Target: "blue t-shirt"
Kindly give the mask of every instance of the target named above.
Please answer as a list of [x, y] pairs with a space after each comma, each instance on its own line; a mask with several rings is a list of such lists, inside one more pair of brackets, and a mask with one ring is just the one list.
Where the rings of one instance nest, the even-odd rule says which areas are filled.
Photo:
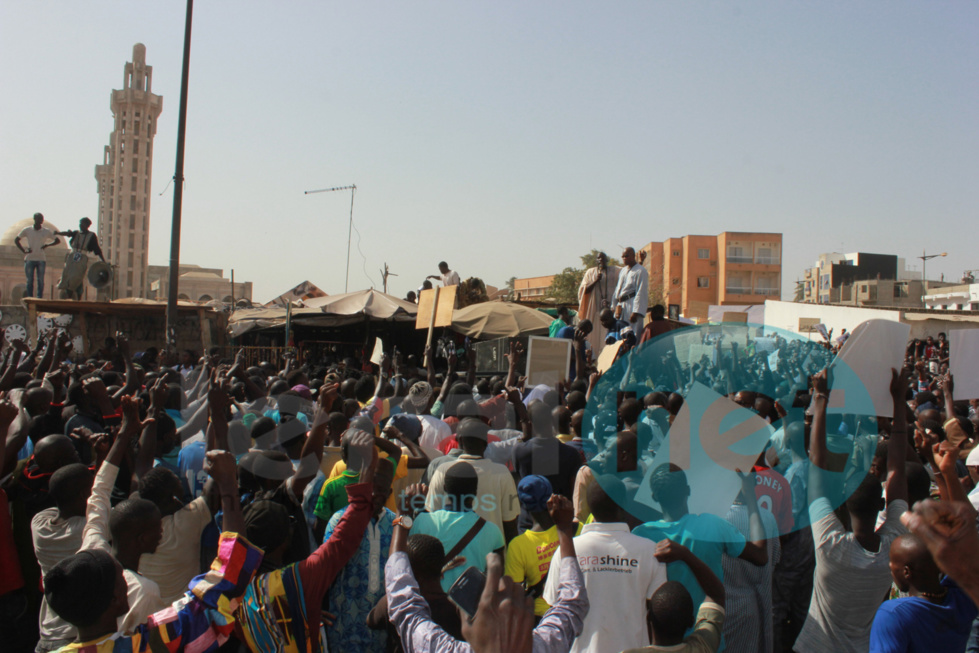
[[607, 330], [605, 344], [612, 344], [620, 340], [625, 341], [626, 345], [630, 347], [635, 346], [637, 339], [635, 334], [629, 322], [620, 319], [615, 321], [612, 328]]
[[207, 445], [203, 442], [199, 441], [188, 444], [179, 451], [177, 462], [178, 472], [184, 491], [185, 497], [192, 500], [202, 495], [208, 474], [203, 469]]
[[[452, 549], [472, 528], [478, 517], [474, 512], [460, 512], [445, 510], [438, 510], [430, 513], [422, 512], [414, 520], [410, 535], [421, 534], [430, 535], [440, 540], [443, 544], [445, 554], [449, 553]], [[458, 555], [466, 558], [465, 564], [446, 572], [441, 581], [443, 589], [447, 592], [457, 578], [470, 566], [474, 566], [481, 571], [486, 572], [486, 555], [492, 552], [505, 547], [504, 536], [497, 526], [490, 522], [485, 522], [481, 530]]]
[[[710, 514], [688, 514], [675, 522], [660, 521], [648, 522], [636, 527], [633, 533], [656, 542], [666, 539], [670, 539], [686, 547], [706, 564], [723, 583], [722, 555], [726, 554], [732, 557], [738, 557], [745, 548], [746, 539], [735, 527], [720, 517]], [[699, 605], [705, 600], [705, 594], [689, 567], [683, 563], [678, 561], [667, 564], [668, 579], [680, 582], [690, 593], [694, 607]]]
[[967, 595], [950, 579], [946, 577], [941, 584], [949, 589], [944, 604], [937, 604], [920, 597], [900, 598], [886, 601], [879, 607], [872, 625], [870, 640], [870, 653], [907, 653], [931, 651], [964, 651], [968, 641], [973, 621], [979, 612]]

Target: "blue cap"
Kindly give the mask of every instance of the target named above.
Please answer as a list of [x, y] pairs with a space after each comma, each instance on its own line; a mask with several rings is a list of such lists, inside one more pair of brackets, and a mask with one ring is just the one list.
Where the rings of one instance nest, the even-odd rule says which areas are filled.
[[522, 506], [530, 512], [539, 512], [547, 510], [547, 502], [553, 493], [552, 485], [548, 479], [539, 475], [529, 475], [521, 479], [517, 487], [518, 498]]

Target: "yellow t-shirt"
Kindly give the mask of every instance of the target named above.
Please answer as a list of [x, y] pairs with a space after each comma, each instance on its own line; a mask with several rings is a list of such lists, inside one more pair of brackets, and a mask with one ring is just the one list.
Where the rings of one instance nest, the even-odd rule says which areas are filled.
[[[407, 461], [407, 456], [401, 455], [395, 470], [393, 479], [396, 481], [407, 476], [408, 472]], [[345, 461], [341, 460], [337, 461], [329, 475], [326, 482], [340, 476], [347, 468]], [[397, 513], [396, 497], [393, 491], [384, 506]], [[379, 458], [387, 457], [375, 445]]]
[[[516, 582], [525, 584], [527, 588], [533, 587], [544, 579], [549, 569], [552, 558], [559, 545], [557, 526], [553, 526], [545, 531], [536, 531], [528, 530], [515, 537], [508, 546], [505, 561], [505, 574]], [[539, 596], [534, 603], [535, 616], [543, 616], [550, 606]], [[577, 531], [580, 532], [580, 524]]]

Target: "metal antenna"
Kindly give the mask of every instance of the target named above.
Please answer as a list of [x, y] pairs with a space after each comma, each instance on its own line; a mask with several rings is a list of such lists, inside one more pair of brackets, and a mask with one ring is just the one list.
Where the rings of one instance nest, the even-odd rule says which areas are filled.
[[385, 262], [383, 270], [380, 270], [382, 277], [382, 281], [383, 291], [386, 295], [387, 291], [387, 280], [389, 276], [400, 276], [396, 274], [389, 272], [388, 264]]
[[345, 286], [344, 293], [348, 292], [350, 252], [352, 230], [352, 221], [354, 198], [357, 186], [354, 184], [343, 186], [326, 188], [315, 190], [304, 191], [305, 195], [318, 193], [351, 190], [351, 197], [350, 214], [348, 228], [348, 241], [346, 267]]

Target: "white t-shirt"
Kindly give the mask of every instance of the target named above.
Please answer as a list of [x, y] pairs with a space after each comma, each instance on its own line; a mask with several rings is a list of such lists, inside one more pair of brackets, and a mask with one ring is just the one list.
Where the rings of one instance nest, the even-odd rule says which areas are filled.
[[[42, 578], [60, 561], [77, 553], [82, 543], [82, 534], [86, 521], [85, 516], [77, 516], [66, 519], [60, 518], [58, 508], [49, 508], [38, 512], [31, 521], [31, 530], [34, 550], [40, 569]], [[77, 636], [77, 629], [61, 618], [48, 607], [46, 601], [42, 596], [39, 622], [41, 642], [48, 643], [65, 640], [74, 640]]]
[[[655, 558], [656, 543], [646, 538], [630, 533], [627, 524], [593, 522], [582, 527], [581, 535], [574, 538], [575, 548], [591, 607], [583, 622], [582, 630], [570, 649], [571, 653], [620, 651], [650, 645], [646, 624], [646, 601], [667, 579], [667, 567]], [[548, 574], [543, 596], [545, 601], [552, 605], [556, 602], [560, 580], [560, 568], [553, 565]], [[560, 559], [561, 553], [559, 549], [554, 552], [555, 559]]]
[[421, 421], [422, 431], [419, 441], [419, 445], [424, 448], [437, 449], [442, 440], [452, 436], [451, 428], [445, 422], [438, 418], [431, 415], [415, 415]]
[[[458, 457], [457, 462], [467, 462], [475, 468], [478, 477], [477, 496], [473, 503], [473, 511], [488, 521], [494, 524], [504, 533], [503, 522], [515, 520], [521, 511], [513, 476], [505, 466], [483, 458], [463, 454]], [[445, 474], [451, 465], [443, 464], [435, 469], [430, 480], [429, 490], [426, 500], [426, 509], [431, 513], [444, 507], [442, 499], [445, 495], [444, 484]]]
[[870, 647], [870, 631], [876, 612], [893, 582], [889, 566], [889, 549], [894, 539], [903, 532], [899, 517], [908, 510], [908, 504], [902, 500], [893, 501], [887, 506], [885, 523], [877, 532], [880, 538], [880, 547], [877, 553], [867, 551], [857, 542], [853, 533], [847, 532], [833, 512], [829, 501], [821, 497], [810, 505], [816, 562], [813, 590], [808, 616], [794, 647], [799, 653], [831, 651], [842, 653], [866, 652]]
[[140, 558], [139, 569], [140, 573], [159, 584], [160, 596], [167, 605], [181, 597], [187, 589], [188, 582], [200, 573], [200, 544], [202, 532], [211, 519], [211, 514], [204, 497], [198, 497], [175, 513], [162, 518], [162, 538], [154, 554], [145, 554]]
[[460, 285], [460, 278], [457, 272], [450, 270], [448, 272], [440, 276], [442, 287], [456, 285]]
[[40, 229], [35, 229], [32, 225], [23, 229], [20, 233], [18, 237], [27, 240], [27, 249], [31, 250], [25, 257], [24, 261], [46, 261], [45, 253], [42, 247], [49, 242], [54, 236], [54, 232], [44, 227]]

